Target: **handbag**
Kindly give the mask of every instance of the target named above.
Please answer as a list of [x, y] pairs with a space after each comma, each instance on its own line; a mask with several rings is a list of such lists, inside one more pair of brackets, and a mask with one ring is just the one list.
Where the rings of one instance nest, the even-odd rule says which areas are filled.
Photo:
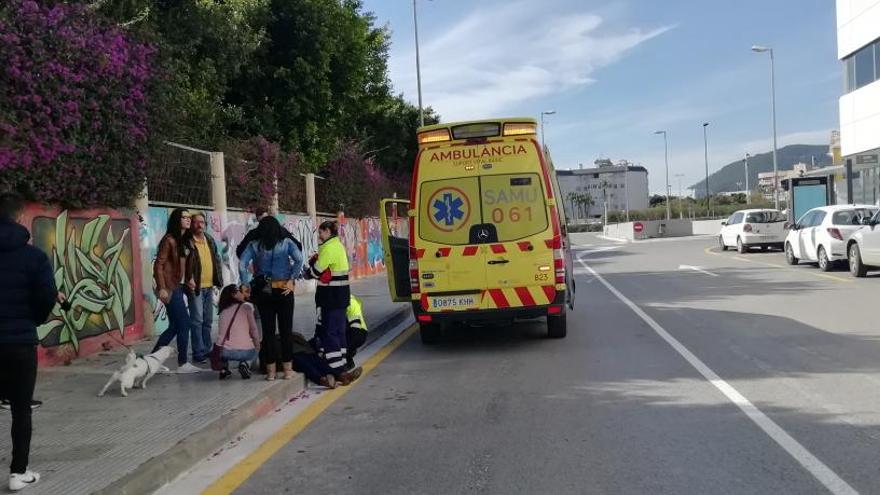
[[240, 308], [242, 307], [240, 303], [236, 308], [232, 318], [227, 328], [225, 336], [221, 344], [214, 343], [210, 355], [210, 363], [212, 371], [220, 371], [224, 369], [222, 354], [225, 344], [229, 339], [232, 324], [233, 324]]
[[[271, 295], [272, 293], [272, 289], [271, 285], [272, 281], [271, 276], [268, 276], [262, 273], [258, 273], [253, 276], [251, 283], [252, 294]], [[273, 246], [272, 255], [272, 259], [270, 265], [274, 263], [274, 248]]]

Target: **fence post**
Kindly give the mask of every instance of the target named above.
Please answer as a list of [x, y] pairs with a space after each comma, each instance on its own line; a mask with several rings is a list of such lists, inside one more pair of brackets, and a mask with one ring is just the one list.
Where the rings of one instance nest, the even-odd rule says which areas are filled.
[[211, 178], [211, 195], [214, 212], [220, 220], [220, 227], [221, 231], [227, 226], [227, 204], [226, 187], [224, 152], [210, 152]]
[[314, 173], [305, 173], [306, 189], [306, 209], [307, 213], [314, 223], [317, 224], [317, 210], [316, 203], [315, 180], [316, 177]]
[[[153, 315], [153, 309], [158, 303], [152, 293], [152, 268], [151, 257], [149, 251], [141, 248], [146, 239], [141, 239], [141, 246], [135, 246], [135, 248], [140, 249], [140, 259], [133, 260], [132, 263], [140, 262], [142, 267], [141, 272], [141, 287], [145, 288], [140, 295], [144, 309], [142, 318], [142, 322], [145, 336], [153, 336], [155, 331]], [[149, 217], [149, 201], [147, 180], [145, 178], [142, 191], [135, 197], [135, 209], [138, 216], [139, 226], [140, 232], [144, 232], [142, 225], [148, 225]]]
[[278, 183], [277, 171], [273, 173], [273, 191], [272, 196], [269, 207], [269, 212], [272, 216], [276, 216], [279, 214], [280, 208], [279, 204]]

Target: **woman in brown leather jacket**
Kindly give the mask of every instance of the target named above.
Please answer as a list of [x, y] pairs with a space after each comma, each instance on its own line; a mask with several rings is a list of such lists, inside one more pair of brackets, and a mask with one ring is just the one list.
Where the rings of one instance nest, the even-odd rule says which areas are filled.
[[178, 355], [178, 373], [188, 373], [200, 371], [200, 369], [187, 362], [187, 348], [189, 337], [189, 314], [185, 303], [184, 268], [189, 248], [184, 236], [191, 226], [191, 215], [186, 209], [176, 208], [169, 216], [166, 233], [159, 243], [157, 256], [153, 268], [157, 297], [165, 306], [169, 324], [168, 329], [159, 337], [153, 352], [163, 346], [168, 346], [176, 335]]

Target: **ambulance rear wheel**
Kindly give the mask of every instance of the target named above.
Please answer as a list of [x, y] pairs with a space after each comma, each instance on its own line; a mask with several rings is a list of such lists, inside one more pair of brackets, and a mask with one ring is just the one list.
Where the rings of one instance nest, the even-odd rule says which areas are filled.
[[548, 334], [549, 338], [565, 338], [567, 333], [566, 315], [564, 314], [557, 316], [547, 316]]
[[420, 337], [423, 344], [429, 345], [439, 343], [442, 337], [442, 329], [441, 324], [433, 323], [431, 324], [420, 324]]

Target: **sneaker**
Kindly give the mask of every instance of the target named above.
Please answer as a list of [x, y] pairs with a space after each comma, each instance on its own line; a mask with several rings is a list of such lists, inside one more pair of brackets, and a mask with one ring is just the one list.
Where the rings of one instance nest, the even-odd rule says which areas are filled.
[[186, 363], [181, 365], [177, 368], [177, 374], [188, 374], [202, 372], [203, 370], [197, 367], [190, 363]]
[[28, 470], [25, 473], [19, 474], [14, 473], [9, 475], [9, 487], [10, 491], [19, 491], [32, 485], [38, 482], [40, 478], [39, 474], [35, 472]]
[[[11, 410], [11, 405], [10, 401], [4, 399], [0, 401], [0, 409], [5, 410]], [[31, 400], [31, 410], [36, 409], [40, 407], [44, 402], [37, 400]]]
[[240, 362], [238, 369], [241, 376], [241, 378], [246, 380], [251, 378], [251, 370], [249, 364], [246, 362]]
[[228, 369], [224, 369], [220, 371], [219, 378], [220, 380], [224, 380], [230, 376], [231, 376], [232, 372]]

